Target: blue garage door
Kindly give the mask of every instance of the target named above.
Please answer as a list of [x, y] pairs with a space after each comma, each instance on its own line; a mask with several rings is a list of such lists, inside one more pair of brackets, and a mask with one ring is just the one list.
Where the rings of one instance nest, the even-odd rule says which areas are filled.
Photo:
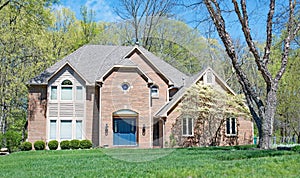
[[136, 145], [136, 119], [134, 118], [125, 118], [127, 119], [119, 118], [115, 118], [113, 124], [114, 131], [113, 140], [113, 144], [116, 145], [125, 145], [123, 146], [132, 145]]

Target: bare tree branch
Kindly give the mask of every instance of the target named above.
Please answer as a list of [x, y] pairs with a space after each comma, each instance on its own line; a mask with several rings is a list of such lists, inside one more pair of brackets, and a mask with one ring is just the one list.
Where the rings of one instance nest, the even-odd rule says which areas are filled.
[[[0, 11], [6, 6], [9, 4], [10, 0], [7, 0], [7, 1], [3, 3], [0, 7]], [[0, 0], [0, 2], [1, 2], [1, 1]]]
[[290, 8], [288, 24], [287, 29], [287, 35], [284, 41], [283, 56], [282, 54], [281, 66], [275, 77], [275, 82], [277, 86], [278, 84], [278, 82], [282, 77], [285, 71], [287, 65], [289, 52], [290, 46], [291, 41], [295, 38], [296, 34], [299, 32], [300, 28], [300, 22], [297, 23], [295, 28], [293, 30], [293, 25], [295, 24], [294, 13], [295, 8], [296, 4], [296, 0], [289, 0], [289, 6]]

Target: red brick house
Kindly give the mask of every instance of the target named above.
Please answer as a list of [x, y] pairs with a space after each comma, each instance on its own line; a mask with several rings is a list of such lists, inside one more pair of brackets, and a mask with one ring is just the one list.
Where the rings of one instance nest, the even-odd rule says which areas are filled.
[[[160, 147], [169, 146], [171, 133], [174, 129], [174, 123], [180, 114], [176, 109], [186, 89], [194, 83], [201, 81], [205, 83], [210, 82], [215, 85], [219, 85], [224, 91], [235, 94], [226, 84], [211, 68], [207, 68], [195, 76], [189, 77], [154, 55], [142, 47], [85, 45], [52, 66], [39, 75], [32, 79], [29, 83], [28, 122], [28, 141], [33, 142], [37, 140], [42, 140], [46, 141], [55, 140], [88, 139], [92, 141], [95, 146], [116, 147], [120, 146], [145, 148]], [[235, 139], [234, 144], [252, 144], [253, 123], [239, 118], [239, 123], [234, 126], [240, 130], [232, 135]], [[179, 132], [183, 136], [192, 136], [193, 131], [189, 129], [188, 134], [186, 128], [192, 128], [193, 123], [184, 121]], [[226, 141], [219, 145], [227, 145]]]

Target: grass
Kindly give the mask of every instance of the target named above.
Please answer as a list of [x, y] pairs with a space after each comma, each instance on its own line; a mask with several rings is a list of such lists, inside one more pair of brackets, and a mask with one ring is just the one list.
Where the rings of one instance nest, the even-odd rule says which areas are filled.
[[264, 150], [243, 150], [245, 147], [213, 147], [211, 148], [196, 148], [174, 149], [104, 149], [82, 150], [37, 151], [21, 152], [17, 152], [10, 155], [0, 157], [0, 177], [298, 177], [300, 174], [300, 156], [299, 152], [290, 151]]

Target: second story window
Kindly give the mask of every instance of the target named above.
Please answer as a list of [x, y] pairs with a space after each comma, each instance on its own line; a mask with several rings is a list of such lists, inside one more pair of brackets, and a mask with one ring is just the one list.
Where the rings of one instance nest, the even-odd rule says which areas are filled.
[[72, 100], [73, 98], [73, 83], [69, 80], [64, 80], [61, 84], [61, 100]]
[[51, 95], [50, 93], [51, 97], [51, 100], [57, 100], [57, 86], [51, 86]]
[[158, 86], [154, 85], [151, 87], [151, 97], [154, 98], [158, 98], [159, 96], [159, 90]]

